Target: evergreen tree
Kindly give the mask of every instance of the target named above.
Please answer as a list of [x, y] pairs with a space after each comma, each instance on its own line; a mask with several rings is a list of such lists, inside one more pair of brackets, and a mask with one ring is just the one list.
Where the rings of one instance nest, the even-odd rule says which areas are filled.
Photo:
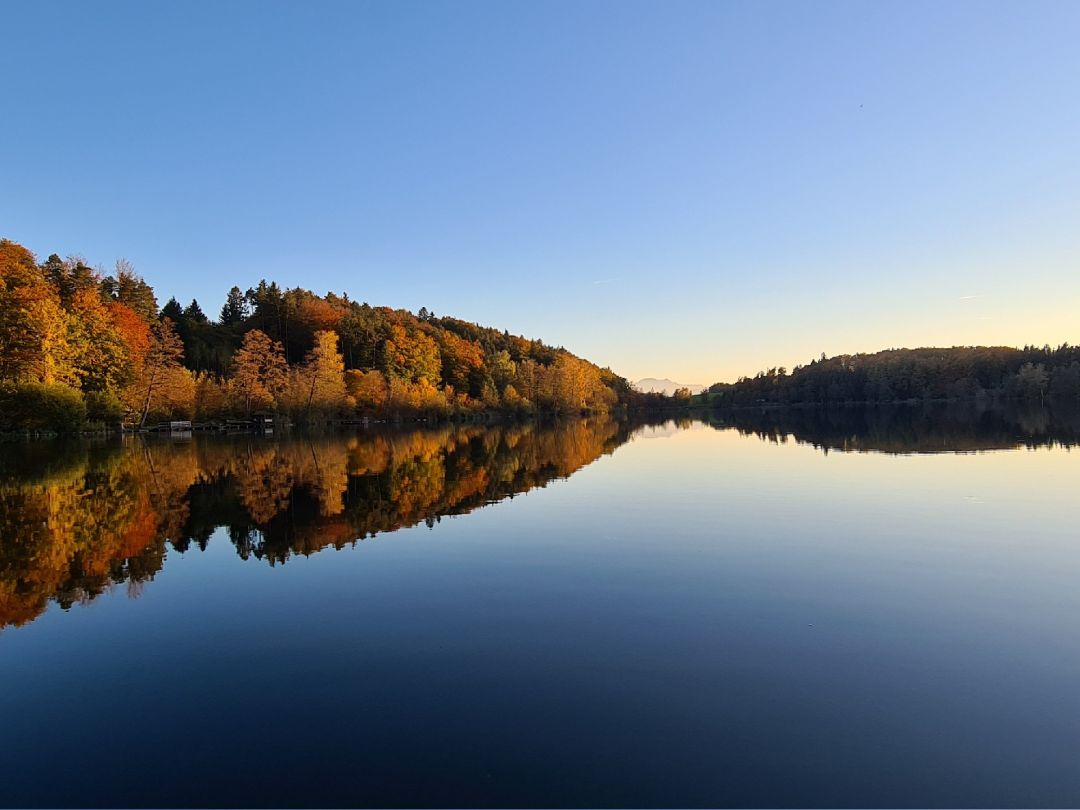
[[174, 322], [178, 322], [184, 318], [184, 313], [183, 309], [175, 297], [171, 297], [161, 311], [161, 318], [168, 318]]
[[229, 292], [226, 301], [221, 310], [220, 323], [226, 326], [232, 326], [242, 323], [248, 316], [248, 303], [245, 296], [238, 286], [233, 286]]
[[183, 317], [189, 321], [202, 324], [208, 323], [209, 319], [204, 313], [198, 303], [194, 298], [183, 313]]

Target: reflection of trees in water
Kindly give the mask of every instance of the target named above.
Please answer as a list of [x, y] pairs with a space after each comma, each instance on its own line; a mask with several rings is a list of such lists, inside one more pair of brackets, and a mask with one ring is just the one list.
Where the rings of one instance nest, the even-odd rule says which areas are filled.
[[33, 479], [0, 478], [0, 620], [4, 624], [21, 624], [39, 615], [51, 597], [66, 608], [75, 602], [92, 599], [116, 582], [145, 579], [159, 569], [165, 553], [159, 531], [162, 501], [157, 501], [144, 457], [134, 453], [123, 456], [112, 452], [91, 465], [85, 453], [69, 465], [51, 464], [44, 476]]
[[53, 600], [65, 607], [92, 599], [116, 584], [125, 583], [133, 595], [163, 567], [168, 544], [177, 550], [204, 549], [215, 529], [224, 526], [239, 555], [283, 564], [292, 554], [309, 554], [328, 546], [339, 548], [375, 534], [425, 522], [432, 526], [442, 515], [460, 514], [570, 474], [621, 444], [629, 436], [629, 426], [604, 418], [555, 425], [449, 426], [424, 431], [268, 441], [254, 438], [198, 440], [181, 444], [136, 440], [112, 444], [79, 444], [67, 447], [43, 443], [8, 446], [0, 456], [0, 626], [30, 622]]
[[721, 430], [731, 428], [767, 441], [782, 443], [791, 438], [798, 442], [810, 444], [823, 450], [872, 451], [891, 453], [965, 452], [1023, 447], [1072, 446], [1080, 442], [1080, 408], [1069, 406], [1044, 407], [1036, 403], [1008, 402], [998, 405], [991, 402], [964, 401], [960, 402], [852, 407], [807, 407], [737, 409], [710, 414], [710, 423]]

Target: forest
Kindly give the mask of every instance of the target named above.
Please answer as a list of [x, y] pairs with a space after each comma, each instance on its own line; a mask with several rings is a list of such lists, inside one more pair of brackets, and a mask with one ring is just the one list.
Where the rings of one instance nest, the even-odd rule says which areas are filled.
[[172, 298], [161, 307], [154, 289], [123, 259], [109, 275], [80, 258], [51, 255], [41, 264], [23, 245], [0, 239], [0, 431], [72, 431], [90, 428], [144, 427], [179, 418], [205, 424], [250, 419], [257, 414], [281, 415], [296, 423], [324, 423], [357, 418], [446, 418], [496, 412], [570, 414], [606, 412], [634, 397], [628, 381], [561, 348], [421, 309], [416, 313], [359, 303], [345, 294], [318, 294], [262, 281], [245, 291], [234, 285], [214, 318], [194, 300], [184, 306]]
[[[1065, 344], [1056, 348], [961, 347], [943, 348], [894, 349], [866, 354], [843, 355], [820, 358], [789, 372], [784, 368], [772, 368], [733, 383], [716, 383], [699, 399], [714, 407], [773, 404], [881, 403], [920, 400], [948, 400], [990, 397], [1044, 402], [1049, 399], [1072, 400], [1080, 399], [1080, 348]], [[682, 399], [690, 401], [688, 390]]]

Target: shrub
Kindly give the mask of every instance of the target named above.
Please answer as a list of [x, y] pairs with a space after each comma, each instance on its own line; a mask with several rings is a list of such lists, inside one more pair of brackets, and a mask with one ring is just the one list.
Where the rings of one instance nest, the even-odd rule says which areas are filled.
[[89, 392], [84, 395], [87, 419], [92, 422], [101, 423], [108, 426], [115, 426], [122, 421], [124, 414], [124, 407], [117, 395], [112, 392]]
[[46, 430], [58, 432], [74, 432], [83, 427], [86, 421], [87, 409], [81, 394], [77, 390], [61, 384], [24, 383], [0, 387], [0, 430]]

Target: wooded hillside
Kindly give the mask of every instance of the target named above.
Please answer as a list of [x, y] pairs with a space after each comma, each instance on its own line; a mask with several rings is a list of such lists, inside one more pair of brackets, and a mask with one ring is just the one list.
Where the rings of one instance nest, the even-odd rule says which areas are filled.
[[608, 410], [632, 395], [625, 379], [558, 347], [421, 309], [416, 313], [357, 302], [345, 294], [320, 294], [261, 281], [244, 292], [236, 285], [226, 295], [218, 317], [212, 320], [195, 300], [184, 306], [172, 298], [159, 309], [156, 291], [123, 260], [108, 276], [80, 259], [49, 256], [42, 264], [20, 244], [0, 239], [0, 429], [76, 429], [88, 423], [140, 425], [168, 419], [209, 420], [246, 417], [256, 412], [282, 412], [299, 421], [323, 421], [353, 416], [436, 417], [484, 411], [575, 413]]
[[771, 368], [751, 378], [743, 377], [734, 384], [716, 383], [709, 388], [710, 403], [718, 406], [778, 403], [889, 402], [916, 399], [954, 399], [989, 395], [1023, 399], [1080, 398], [1080, 348], [1065, 344], [1056, 348], [961, 347], [943, 348], [894, 349], [868, 354], [841, 355], [830, 358], [822, 357], [789, 373], [783, 368]]

